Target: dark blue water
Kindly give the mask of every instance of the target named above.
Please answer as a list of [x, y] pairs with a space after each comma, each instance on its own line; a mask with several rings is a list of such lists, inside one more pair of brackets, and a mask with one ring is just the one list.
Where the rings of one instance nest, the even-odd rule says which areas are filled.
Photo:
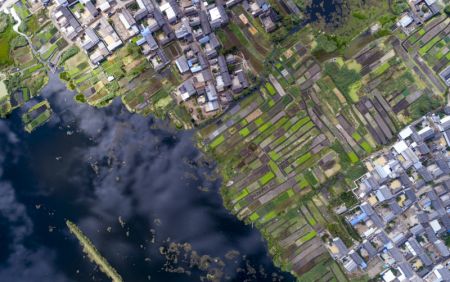
[[345, 8], [345, 0], [312, 0], [310, 5], [306, 9], [305, 14], [307, 23], [322, 21], [329, 25], [333, 25], [338, 24], [341, 17]]
[[307, 25], [310, 24], [323, 24], [324, 27], [337, 27], [342, 24], [343, 17], [346, 6], [344, 0], [312, 0], [306, 7], [303, 12], [304, 19], [297, 25], [292, 28], [289, 32], [290, 36], [291, 35], [297, 32]]
[[[238, 221], [224, 209], [218, 191], [220, 184], [214, 173], [214, 163], [206, 160], [193, 144], [193, 132], [174, 132], [164, 122], [127, 113], [118, 101], [108, 108], [96, 109], [73, 102], [72, 95], [54, 76], [42, 94], [49, 100], [54, 111], [51, 121], [31, 134], [23, 132], [19, 110], [8, 119], [0, 122], [0, 281], [109, 281], [85, 256], [77, 240], [66, 231], [65, 220], [70, 219], [79, 226], [126, 281], [199, 281], [209, 273], [223, 281], [293, 281], [292, 276], [279, 271], [268, 256], [266, 246], [258, 232]], [[164, 249], [171, 246], [171, 252]]]

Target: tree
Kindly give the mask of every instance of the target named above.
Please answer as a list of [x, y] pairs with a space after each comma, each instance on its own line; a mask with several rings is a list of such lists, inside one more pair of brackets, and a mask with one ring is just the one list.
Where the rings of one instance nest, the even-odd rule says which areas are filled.
[[13, 38], [10, 43], [11, 48], [15, 49], [26, 46], [28, 43], [25, 37], [21, 36], [17, 36]]
[[448, 15], [446, 16], [450, 16], [450, 4], [448, 4], [448, 6], [447, 4], [444, 10], [444, 12]]
[[74, 96], [74, 99], [77, 101], [81, 103], [85, 103], [86, 102], [86, 98], [85, 97], [82, 93], [78, 93], [78, 94]]
[[139, 5], [135, 2], [132, 2], [132, 3], [128, 5], [128, 8], [132, 10], [133, 11], [137, 11], [139, 9]]
[[319, 34], [316, 39], [317, 43], [317, 49], [319, 49], [323, 50], [328, 53], [330, 53], [336, 50], [337, 50], [338, 47], [335, 41], [330, 37], [324, 34]]
[[446, 234], [443, 238], [444, 242], [448, 248], [449, 246], [450, 248], [450, 234]]
[[415, 120], [423, 116], [429, 112], [434, 110], [441, 106], [442, 100], [437, 96], [430, 97], [430, 96], [425, 93], [410, 106], [410, 111], [411, 117], [414, 121]]
[[406, 0], [394, 0], [392, 4], [392, 10], [394, 14], [398, 15], [402, 13], [407, 9], [409, 8], [409, 6]]

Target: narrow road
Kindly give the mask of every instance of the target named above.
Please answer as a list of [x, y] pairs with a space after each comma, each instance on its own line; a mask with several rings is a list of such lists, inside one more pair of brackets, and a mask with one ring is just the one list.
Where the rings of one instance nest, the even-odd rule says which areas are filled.
[[24, 37], [27, 41], [31, 49], [33, 54], [41, 64], [48, 66], [52, 72], [55, 72], [55, 68], [51, 66], [48, 62], [49, 61], [44, 61], [41, 57], [39, 52], [35, 49], [29, 36], [26, 35], [26, 34], [19, 31], [19, 27], [22, 21], [13, 7], [4, 10], [4, 12], [8, 14], [11, 14], [16, 22], [13, 27], [13, 30], [20, 35]]

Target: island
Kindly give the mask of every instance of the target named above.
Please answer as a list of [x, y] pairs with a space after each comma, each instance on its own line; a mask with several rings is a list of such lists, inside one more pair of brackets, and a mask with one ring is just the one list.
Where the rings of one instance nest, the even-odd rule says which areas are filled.
[[100, 270], [104, 273], [114, 282], [122, 282], [123, 280], [121, 276], [117, 272], [100, 253], [96, 248], [94, 244], [89, 240], [78, 227], [78, 226], [67, 219], [66, 224], [72, 234], [75, 235], [87, 256], [88, 256], [90, 260], [99, 266]]

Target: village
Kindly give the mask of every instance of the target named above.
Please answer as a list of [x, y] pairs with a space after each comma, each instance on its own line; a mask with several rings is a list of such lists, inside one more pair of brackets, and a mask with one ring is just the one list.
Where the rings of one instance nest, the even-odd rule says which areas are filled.
[[[443, 9], [449, 1], [438, 0], [384, 1], [348, 1], [352, 11], [347, 24], [330, 36], [312, 23], [286, 31], [285, 24], [301, 18], [300, 1], [290, 0], [169, 1], [143, 0], [116, 1], [98, 0], [43, 2], [22, 0], [13, 5], [31, 33], [33, 23], [40, 22], [41, 26], [28, 45], [12, 50], [18, 67], [25, 52], [32, 62], [19, 72], [28, 80], [43, 76], [45, 66], [33, 57], [48, 62], [50, 70], [61, 69], [60, 77], [75, 94], [76, 101], [99, 107], [107, 106], [114, 98], [120, 98], [128, 110], [144, 115], [151, 114], [172, 120], [177, 128], [197, 128], [198, 146], [217, 161], [223, 184], [221, 192], [225, 206], [237, 217], [259, 230], [268, 243], [268, 250], [277, 266], [292, 273], [301, 281], [366, 281], [370, 279], [389, 281], [444, 281], [449, 274], [450, 256], [448, 247], [450, 183], [449, 173], [450, 111], [445, 108], [450, 84], [450, 19]], [[9, 99], [0, 101], [5, 112], [23, 105], [38, 92], [27, 85], [17, 85]], [[37, 114], [25, 116], [24, 121], [34, 128], [33, 116], [41, 122], [48, 120], [52, 108], [44, 102], [31, 109], [39, 108]], [[27, 13], [25, 7], [32, 8], [43, 4], [50, 13]], [[391, 3], [404, 4], [398, 13], [391, 14]], [[364, 14], [364, 4], [372, 7], [368, 15]]]
[[[247, 76], [247, 70], [244, 58], [232, 53], [224, 54], [221, 50], [221, 44], [214, 31], [228, 24], [229, 18], [225, 9], [242, 2], [233, 0], [227, 2], [219, 1], [213, 3], [197, 1], [154, 1], [148, 0], [126, 1], [96, 1], [72, 1], [59, 1], [52, 9], [52, 19], [66, 40], [75, 44], [89, 56], [90, 65], [95, 68], [112, 55], [115, 50], [126, 44], [136, 44], [156, 72], [161, 71], [174, 62], [182, 83], [174, 90], [177, 103], [183, 103], [194, 119], [200, 122], [226, 106], [237, 95], [241, 93], [250, 86]], [[276, 20], [268, 3], [264, 1], [246, 2], [247, 10], [255, 17], [259, 19], [267, 31], [274, 31], [276, 24], [272, 19]], [[168, 56], [163, 48], [175, 41], [176, 56]], [[111, 75], [106, 78], [110, 83], [117, 78]], [[85, 96], [89, 97], [91, 93], [84, 92]]]
[[450, 229], [450, 218], [448, 212], [450, 205], [450, 172], [448, 148], [450, 147], [450, 116], [443, 114], [430, 114], [416, 121], [399, 132], [398, 141], [391, 146], [371, 156], [365, 162], [368, 172], [355, 182], [357, 186], [353, 191], [360, 204], [345, 212], [345, 218], [355, 229], [362, 238], [362, 242], [348, 249], [339, 237], [329, 241], [329, 247], [334, 257], [341, 262], [347, 271], [352, 272], [361, 270], [379, 273], [384, 281], [445, 281], [450, 275], [448, 267], [450, 260], [450, 251], [447, 243]]

